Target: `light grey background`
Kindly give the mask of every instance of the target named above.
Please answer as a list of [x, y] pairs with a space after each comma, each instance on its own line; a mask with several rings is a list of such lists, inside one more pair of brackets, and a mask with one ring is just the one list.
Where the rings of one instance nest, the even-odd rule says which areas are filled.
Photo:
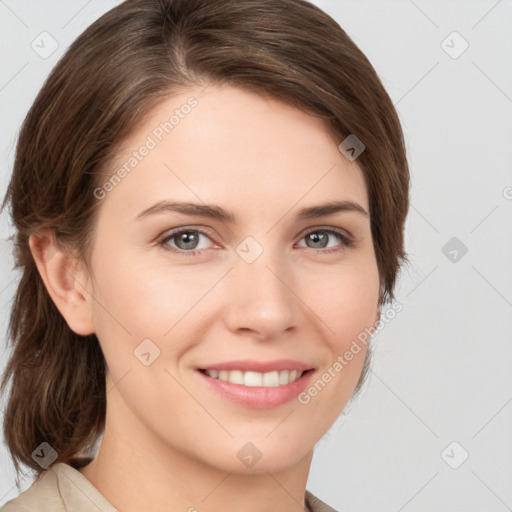
[[[512, 509], [512, 54], [512, 0], [437, 1], [413, 0], [314, 0], [316, 4], [333, 16], [367, 55], [381, 77], [398, 110], [404, 128], [412, 177], [412, 194], [406, 241], [411, 264], [402, 273], [396, 298], [404, 308], [374, 339], [374, 369], [359, 399], [348, 408], [317, 447], [307, 488], [340, 511], [409, 512], [437, 511], [500, 512]], [[0, 35], [2, 58], [0, 65], [1, 153], [0, 192], [3, 196], [13, 161], [15, 138], [23, 118], [47, 75], [67, 46], [94, 20], [118, 2], [110, 0], [29, 1], [0, 0]], [[12, 232], [5, 214], [0, 219], [0, 321], [2, 326], [0, 349], [5, 350], [5, 329], [16, 284], [10, 249], [4, 239]], [[0, 506], [18, 494], [14, 486], [14, 473], [4, 445], [0, 445]], [[58, 42], [58, 50], [45, 60], [30, 47], [44, 30]], [[459, 465], [467, 451], [468, 459], [456, 469], [450, 467]], [[443, 247], [456, 236], [455, 246]]]

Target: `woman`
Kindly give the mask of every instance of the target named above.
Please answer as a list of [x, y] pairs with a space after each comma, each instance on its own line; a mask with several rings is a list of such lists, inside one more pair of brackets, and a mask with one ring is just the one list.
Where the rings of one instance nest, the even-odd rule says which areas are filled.
[[394, 107], [370, 63], [334, 20], [304, 0], [128, 0], [99, 18], [72, 45], [50, 75], [25, 119], [18, 141], [14, 171], [4, 203], [10, 205], [16, 233], [16, 259], [23, 272], [13, 307], [9, 332], [13, 350], [2, 381], [2, 391], [11, 382], [3, 432], [17, 471], [21, 462], [36, 471], [36, 482], [1, 510], [166, 510], [333, 511], [305, 488], [315, 445], [362, 387], [371, 355], [361, 336], [378, 326], [381, 306], [391, 301], [399, 266], [404, 261], [403, 232], [408, 205], [409, 176], [401, 128]]

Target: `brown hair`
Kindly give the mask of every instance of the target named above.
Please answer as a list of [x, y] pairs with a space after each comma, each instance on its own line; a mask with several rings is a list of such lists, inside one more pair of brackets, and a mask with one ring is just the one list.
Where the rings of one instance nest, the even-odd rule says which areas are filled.
[[[22, 273], [13, 304], [8, 335], [13, 349], [0, 386], [4, 392], [9, 380], [13, 379], [4, 419], [4, 437], [19, 476], [19, 461], [41, 475], [43, 470], [31, 454], [44, 441], [57, 451], [59, 463], [92, 449], [104, 429], [106, 405], [105, 379], [106, 363], [96, 336], [82, 337], [71, 330], [48, 295], [27, 243], [31, 234], [46, 229], [53, 230], [59, 243], [76, 249], [87, 266], [95, 216], [101, 203], [92, 192], [104, 183], [105, 174], [119, 144], [163, 97], [191, 86], [226, 83], [279, 99], [301, 110], [324, 119], [331, 133], [341, 142], [352, 133], [366, 146], [357, 161], [363, 172], [369, 196], [371, 227], [381, 283], [380, 305], [391, 301], [399, 266], [407, 259], [403, 247], [403, 230], [408, 207], [409, 175], [402, 130], [394, 106], [369, 61], [333, 19], [306, 0], [128, 0], [106, 13], [81, 34], [53, 69], [25, 118], [18, 140], [13, 173], [2, 208], [9, 203], [15, 231], [15, 260]], [[355, 394], [359, 391], [369, 368], [369, 351]]]

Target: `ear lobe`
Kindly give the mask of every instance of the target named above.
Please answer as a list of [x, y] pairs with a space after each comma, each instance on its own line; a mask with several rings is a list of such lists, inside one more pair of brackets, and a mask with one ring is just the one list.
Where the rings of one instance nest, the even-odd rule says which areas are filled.
[[80, 335], [86, 336], [95, 333], [92, 318], [92, 303], [91, 296], [86, 287], [89, 281], [87, 273], [83, 271], [81, 262], [58, 244], [53, 231], [45, 231], [31, 235], [29, 239], [29, 246], [39, 272], [48, 293], [59, 311], [66, 321], [71, 330]]

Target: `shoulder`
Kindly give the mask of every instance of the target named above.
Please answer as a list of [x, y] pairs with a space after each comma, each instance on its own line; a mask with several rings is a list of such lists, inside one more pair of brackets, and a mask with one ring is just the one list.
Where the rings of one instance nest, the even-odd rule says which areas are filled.
[[322, 501], [311, 493], [310, 491], [306, 490], [305, 500], [307, 508], [305, 509], [311, 512], [337, 512], [337, 511]]
[[31, 486], [20, 494], [19, 496], [7, 502], [0, 510], [0, 512], [38, 512], [50, 509], [55, 512], [65, 512], [58, 490], [57, 476], [52, 467], [42, 474], [40, 478], [33, 482]]
[[77, 469], [80, 465], [75, 462], [71, 464], [61, 463], [54, 464], [46, 471], [27, 489], [14, 499], [9, 501], [1, 508], [0, 512], [49, 512], [70, 512], [93, 509], [99, 512], [118, 512], [105, 498]]

